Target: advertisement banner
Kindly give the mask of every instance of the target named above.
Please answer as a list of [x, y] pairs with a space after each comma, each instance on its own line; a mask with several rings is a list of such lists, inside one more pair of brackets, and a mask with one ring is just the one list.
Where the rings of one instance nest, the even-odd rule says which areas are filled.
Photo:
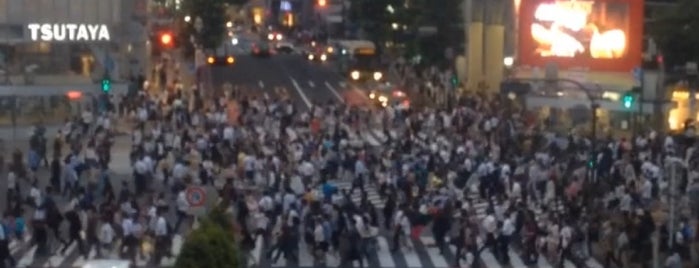
[[548, 63], [557, 63], [559, 67], [564, 69], [575, 68], [582, 68], [593, 71], [629, 72], [635, 67], [641, 64], [643, 25], [643, 0], [591, 0], [587, 1], [565, 0], [530, 0], [521, 2], [519, 22], [519, 59], [521, 64], [525, 66], [544, 66]]

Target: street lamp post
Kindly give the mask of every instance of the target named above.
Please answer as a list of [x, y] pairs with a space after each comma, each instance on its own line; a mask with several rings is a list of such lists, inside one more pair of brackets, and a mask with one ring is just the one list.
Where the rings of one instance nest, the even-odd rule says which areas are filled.
[[194, 21], [193, 28], [197, 34], [197, 38], [192, 38], [194, 48], [195, 60], [195, 64], [194, 68], [195, 72], [195, 83], [196, 83], [195, 87], [197, 91], [201, 93], [202, 89], [200, 85], [201, 81], [201, 66], [198, 64], [201, 62], [197, 61], [197, 56], [201, 57], [200, 44], [201, 33], [204, 27], [202, 17], [197, 16]]

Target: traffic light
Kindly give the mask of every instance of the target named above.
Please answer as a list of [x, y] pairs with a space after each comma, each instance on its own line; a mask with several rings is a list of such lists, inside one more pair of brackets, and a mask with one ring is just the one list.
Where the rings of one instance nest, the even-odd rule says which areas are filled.
[[452, 85], [453, 86], [457, 86], [459, 83], [458, 77], [455, 73], [454, 76], [453, 74], [450, 80]]
[[327, 4], [327, 0], [318, 0], [318, 6], [323, 7], [325, 7]]
[[164, 47], [170, 47], [172, 46], [174, 42], [172, 34], [168, 32], [163, 32], [165, 33], [161, 33], [159, 40], [160, 40], [160, 44]]
[[110, 78], [105, 76], [102, 80], [101, 83], [101, 87], [103, 92], [109, 92], [111, 89], [111, 80]]
[[624, 108], [629, 109], [633, 106], [634, 100], [635, 102], [634, 96], [632, 92], [628, 92], [624, 94], [622, 99], [622, 103], [624, 107]]

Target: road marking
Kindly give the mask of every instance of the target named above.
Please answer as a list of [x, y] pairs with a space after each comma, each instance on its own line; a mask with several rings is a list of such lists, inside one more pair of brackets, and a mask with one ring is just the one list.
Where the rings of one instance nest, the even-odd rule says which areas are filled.
[[368, 98], [367, 93], [363, 90], [357, 87], [352, 87], [352, 90], [356, 91], [356, 92], [361, 94], [359, 94], [363, 99], [368, 100]]
[[307, 82], [309, 83], [310, 87], [315, 87], [315, 84], [311, 81]]
[[325, 84], [326, 86], [333, 94], [339, 101], [344, 103], [344, 99], [343, 98], [331, 84], [330, 86], [330, 83], [326, 81]]
[[37, 245], [35, 245], [31, 247], [17, 263], [16, 267], [28, 267], [28, 266], [32, 265], [37, 248]]
[[258, 81], [258, 84], [260, 88], [264, 88], [264, 84], [263, 81], [259, 80], [261, 81]]
[[347, 86], [347, 83], [343, 82], [339, 82], [340, 87], [346, 88], [345, 87]]
[[311, 103], [308, 98], [303, 91], [299, 86], [297, 82], [292, 78], [290, 77], [291, 80], [294, 87], [301, 97], [304, 102], [307, 106], [307, 108], [310, 108], [312, 106]]
[[45, 264], [44, 267], [60, 267], [63, 262], [66, 258], [68, 256], [76, 249], [77, 242], [75, 242], [70, 244], [70, 245], [67, 249], [64, 254], [60, 252], [56, 255], [51, 256]]

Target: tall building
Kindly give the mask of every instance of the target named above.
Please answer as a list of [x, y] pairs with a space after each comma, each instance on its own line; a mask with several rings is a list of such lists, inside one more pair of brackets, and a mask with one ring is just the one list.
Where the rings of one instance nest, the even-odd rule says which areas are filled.
[[135, 69], [143, 68], [143, 64], [139, 59], [145, 58], [138, 53], [144, 52], [146, 44], [145, 20], [148, 0], [0, 0], [0, 63], [10, 73], [16, 74], [24, 71], [27, 66], [32, 64], [37, 74], [71, 74], [88, 77], [97, 69], [110, 69], [114, 78], [127, 77]]

